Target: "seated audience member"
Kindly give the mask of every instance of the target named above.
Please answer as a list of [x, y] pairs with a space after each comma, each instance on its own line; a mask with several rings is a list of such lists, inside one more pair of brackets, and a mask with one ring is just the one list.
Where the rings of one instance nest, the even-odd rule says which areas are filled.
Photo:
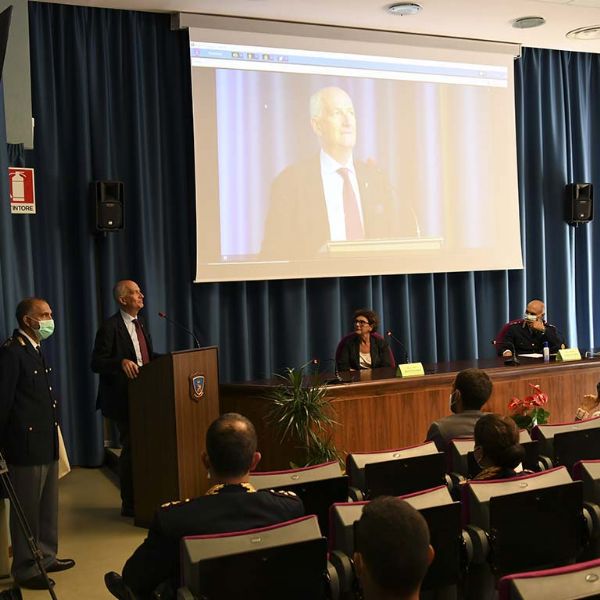
[[496, 414], [487, 414], [477, 421], [474, 432], [475, 445], [474, 452], [475, 459], [482, 470], [474, 479], [476, 480], [503, 479], [514, 477], [518, 475], [514, 469], [523, 461], [525, 454], [524, 448], [519, 442], [519, 431], [516, 424], [512, 418], [500, 416]]
[[555, 326], [549, 324], [544, 320], [545, 308], [543, 301], [537, 299], [530, 301], [525, 310], [524, 318], [508, 328], [503, 339], [497, 345], [497, 354], [504, 356], [512, 356], [513, 348], [518, 353], [543, 353], [544, 342], [547, 342], [551, 353], [556, 353], [560, 348], [564, 348], [564, 343]]
[[462, 437], [472, 437], [476, 422], [485, 414], [480, 410], [488, 400], [492, 392], [492, 383], [486, 372], [479, 369], [472, 368], [461, 371], [457, 374], [452, 387], [452, 392], [449, 399], [449, 407], [452, 414], [433, 422], [430, 427], [427, 434], [427, 441], [434, 441], [439, 451], [444, 452], [448, 449], [449, 444], [452, 439]]
[[125, 597], [140, 599], [151, 598], [155, 588], [166, 581], [172, 582], [171, 587], [175, 588], [179, 582], [180, 541], [183, 536], [232, 532], [263, 527], [304, 516], [303, 504], [293, 492], [257, 491], [248, 483], [249, 471], [255, 468], [262, 456], [256, 451], [257, 439], [254, 427], [248, 419], [236, 413], [229, 413], [221, 416], [210, 425], [206, 434], [206, 452], [201, 456], [214, 484], [204, 496], [190, 500], [170, 502], [158, 509], [145, 540], [125, 563], [122, 578], [115, 573], [110, 573], [105, 576], [106, 587], [116, 596], [118, 591]]
[[341, 340], [336, 355], [336, 362], [338, 371], [344, 371], [375, 368], [392, 366], [391, 361], [391, 352], [387, 340], [379, 335], [375, 335], [379, 322], [378, 316], [374, 311], [367, 309], [360, 309], [354, 312], [353, 323], [354, 335], [350, 334]]
[[597, 383], [597, 395], [589, 394], [585, 394], [580, 407], [576, 410], [575, 420], [582, 420], [599, 417], [600, 415], [600, 382]]
[[354, 559], [356, 570], [362, 586], [365, 600], [418, 600], [421, 584], [434, 555], [427, 524], [422, 515], [408, 503], [398, 498], [387, 496], [380, 496], [366, 505], [356, 526]]

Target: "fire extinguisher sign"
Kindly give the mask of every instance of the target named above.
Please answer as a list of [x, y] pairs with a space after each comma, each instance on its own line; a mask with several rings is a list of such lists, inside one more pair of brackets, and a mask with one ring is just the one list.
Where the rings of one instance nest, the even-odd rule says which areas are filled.
[[9, 180], [10, 198], [11, 214], [36, 214], [34, 175], [34, 168], [29, 168], [9, 167]]

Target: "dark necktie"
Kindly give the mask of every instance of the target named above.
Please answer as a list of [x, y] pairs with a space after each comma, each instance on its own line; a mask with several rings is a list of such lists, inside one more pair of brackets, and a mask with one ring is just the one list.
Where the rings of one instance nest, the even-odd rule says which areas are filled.
[[142, 364], [146, 364], [150, 362], [149, 352], [145, 336], [140, 323], [138, 319], [133, 319], [135, 329], [139, 344], [140, 352], [142, 359]]
[[343, 179], [343, 203], [345, 219], [346, 237], [347, 240], [360, 240], [364, 239], [364, 230], [361, 221], [357, 198], [349, 176], [349, 169], [340, 167], [337, 171]]

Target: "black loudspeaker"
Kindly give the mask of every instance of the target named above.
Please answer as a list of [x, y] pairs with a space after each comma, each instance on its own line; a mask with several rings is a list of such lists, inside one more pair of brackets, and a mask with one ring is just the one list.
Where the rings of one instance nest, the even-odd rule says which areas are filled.
[[122, 230], [124, 226], [123, 193], [123, 182], [117, 181], [97, 181], [92, 183], [92, 192], [95, 208], [95, 229], [98, 231], [115, 231]]
[[591, 183], [571, 183], [566, 185], [566, 211], [565, 218], [568, 224], [577, 224], [590, 222], [593, 218], [593, 187]]

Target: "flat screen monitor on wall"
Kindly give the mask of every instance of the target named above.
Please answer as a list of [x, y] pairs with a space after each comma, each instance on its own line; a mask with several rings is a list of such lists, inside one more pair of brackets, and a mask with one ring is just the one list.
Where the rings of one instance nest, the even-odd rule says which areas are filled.
[[311, 26], [250, 22], [256, 31], [243, 31], [237, 28], [190, 27], [196, 176], [197, 282], [459, 271], [522, 268], [517, 179], [513, 68], [515, 46], [463, 42], [438, 45], [435, 40], [390, 34]]

